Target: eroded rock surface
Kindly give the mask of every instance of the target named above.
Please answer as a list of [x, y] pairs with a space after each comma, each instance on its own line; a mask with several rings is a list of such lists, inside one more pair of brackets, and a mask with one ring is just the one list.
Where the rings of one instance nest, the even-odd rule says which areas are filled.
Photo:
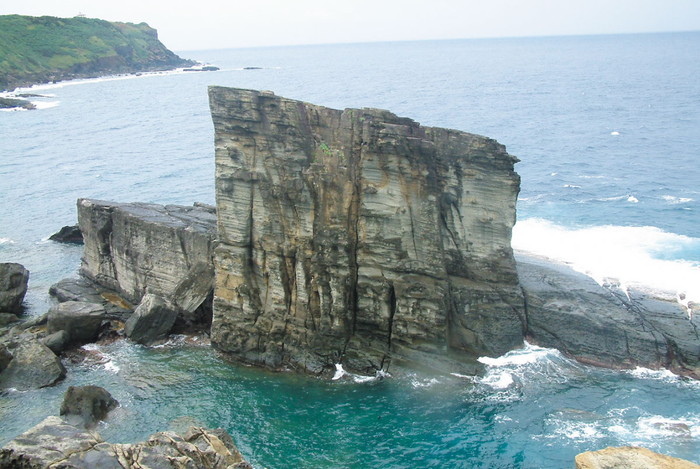
[[80, 272], [97, 284], [120, 293], [131, 303], [138, 304], [146, 291], [168, 298], [188, 274], [199, 262], [211, 264], [216, 226], [216, 212], [211, 208], [200, 204], [193, 206], [160, 205], [141, 203], [118, 203], [84, 199], [78, 199], [79, 226], [84, 238], [84, 253]]
[[0, 450], [0, 467], [10, 469], [43, 469], [53, 467], [68, 469], [116, 468], [123, 469], [168, 469], [197, 468], [220, 469], [251, 468], [252, 466], [245, 461], [226, 432], [193, 427], [184, 435], [168, 432], [155, 433], [144, 442], [132, 444], [115, 444], [104, 442], [98, 433], [73, 424], [60, 417], [52, 416], [10, 442]]
[[210, 103], [216, 134], [216, 185], [219, 245], [215, 253], [216, 279], [212, 341], [219, 348], [250, 362], [276, 367], [293, 366], [316, 372], [340, 362], [353, 369], [382, 368], [389, 358], [418, 350], [443, 354], [452, 349], [467, 355], [498, 355], [522, 344], [524, 325], [523, 301], [510, 245], [519, 178], [512, 168], [517, 160], [492, 139], [457, 131], [423, 126], [384, 110], [366, 109], [335, 110], [278, 97], [269, 92], [210, 87]]
[[593, 279], [556, 263], [522, 255], [517, 255], [517, 266], [527, 305], [528, 339], [542, 346], [559, 349], [567, 355], [585, 363], [613, 368], [633, 368], [637, 366], [652, 368], [666, 368], [684, 375], [700, 378], [700, 331], [697, 317], [689, 317], [677, 302], [647, 296], [636, 290], [623, 291], [618, 289], [601, 287]]

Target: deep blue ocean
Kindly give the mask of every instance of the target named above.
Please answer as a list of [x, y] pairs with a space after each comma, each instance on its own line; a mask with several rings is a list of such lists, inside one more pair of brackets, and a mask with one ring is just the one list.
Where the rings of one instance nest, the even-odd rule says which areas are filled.
[[[207, 85], [273, 90], [278, 95], [336, 108], [378, 106], [427, 125], [454, 128], [495, 138], [522, 161], [515, 166], [522, 178], [513, 247], [560, 260], [600, 281], [615, 277], [622, 286], [654, 289], [687, 302], [700, 299], [700, 32], [669, 34], [407, 42], [181, 52], [181, 56], [220, 66], [221, 71], [169, 73], [68, 82], [32, 88], [39, 110], [0, 113], [0, 262], [22, 262], [31, 272], [26, 314], [39, 315], [49, 308], [48, 287], [62, 278], [77, 275], [82, 248], [47, 242], [48, 235], [76, 221], [75, 201], [79, 197], [163, 203], [214, 202], [213, 128], [208, 110]], [[71, 384], [95, 383], [107, 387], [123, 406], [98, 431], [111, 441], [132, 441], [167, 428], [180, 429], [192, 423], [229, 429], [246, 457], [257, 467], [365, 467], [572, 468], [575, 453], [631, 443], [700, 463], [700, 383], [662, 372], [642, 369], [620, 372], [591, 368], [567, 360], [554, 351], [530, 346], [487, 363], [487, 374], [479, 378], [425, 373], [379, 380], [351, 379], [328, 382], [304, 376], [271, 373], [226, 363], [207, 346], [175, 342], [162, 348], [145, 348], [124, 342], [88, 348], [94, 360], [78, 365], [68, 364], [69, 376], [61, 385], [36, 391], [0, 393], [0, 445], [58, 410], [63, 391]]]

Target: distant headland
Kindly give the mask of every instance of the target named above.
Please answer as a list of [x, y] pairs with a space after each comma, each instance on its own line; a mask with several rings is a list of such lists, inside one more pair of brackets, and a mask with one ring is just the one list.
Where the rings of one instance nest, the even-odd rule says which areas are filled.
[[0, 90], [11, 90], [18, 87], [77, 78], [89, 78], [113, 74], [166, 70], [196, 65], [195, 61], [183, 59], [168, 49], [159, 41], [156, 30], [145, 23], [124, 23], [84, 17], [62, 18], [47, 16], [38, 17], [15, 15], [0, 16]]

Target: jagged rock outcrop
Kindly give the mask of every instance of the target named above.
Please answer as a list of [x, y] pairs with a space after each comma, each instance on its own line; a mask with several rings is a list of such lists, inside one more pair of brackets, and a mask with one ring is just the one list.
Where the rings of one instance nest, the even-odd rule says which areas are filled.
[[0, 263], [0, 312], [13, 313], [18, 313], [22, 311], [22, 303], [28, 287], [29, 272], [23, 265], [16, 263]]
[[700, 465], [681, 459], [657, 453], [645, 448], [628, 446], [624, 447], [610, 447], [597, 451], [590, 451], [579, 454], [575, 457], [576, 469], [700, 469]]
[[243, 458], [230, 437], [224, 430], [215, 430], [193, 427], [183, 436], [172, 432], [160, 432], [149, 437], [145, 442], [130, 444], [117, 444], [104, 442], [98, 433], [60, 417], [51, 416], [10, 442], [0, 450], [0, 467], [7, 469], [43, 469], [50, 468], [77, 469], [111, 468], [130, 469], [172, 469], [195, 468], [222, 469], [246, 469], [253, 468]]
[[[177, 289], [179, 297], [186, 296], [182, 284], [196, 272], [200, 272], [202, 263], [211, 265], [216, 227], [216, 214], [214, 208], [199, 204], [191, 207], [140, 203], [118, 203], [84, 199], [78, 199], [79, 226], [84, 238], [84, 251], [80, 273], [97, 284], [120, 293], [129, 303], [138, 304], [146, 292], [169, 298]], [[188, 301], [187, 308], [197, 308], [196, 301]], [[212, 273], [209, 282], [214, 283]], [[200, 292], [193, 295], [201, 297]], [[189, 281], [193, 285], [197, 282]]]
[[666, 368], [678, 373], [700, 379], [700, 337], [698, 317], [688, 317], [678, 303], [647, 296], [636, 290], [622, 291], [618, 289], [601, 287], [589, 277], [556, 263], [522, 255], [517, 255], [517, 267], [527, 306], [527, 334], [530, 341], [539, 345], [558, 349], [568, 356], [585, 363], [612, 368], [633, 368], [637, 366], [652, 368]]
[[216, 141], [216, 185], [219, 245], [215, 253], [216, 279], [212, 341], [217, 347], [250, 362], [276, 367], [293, 366], [316, 372], [340, 362], [353, 369], [382, 368], [388, 359], [415, 350], [445, 354], [450, 349], [463, 351], [464, 355], [498, 355], [522, 344], [524, 325], [523, 301], [510, 245], [519, 178], [512, 168], [517, 160], [494, 140], [458, 131], [427, 127], [378, 109], [334, 110], [276, 96], [268, 92], [211, 87], [209, 93]]

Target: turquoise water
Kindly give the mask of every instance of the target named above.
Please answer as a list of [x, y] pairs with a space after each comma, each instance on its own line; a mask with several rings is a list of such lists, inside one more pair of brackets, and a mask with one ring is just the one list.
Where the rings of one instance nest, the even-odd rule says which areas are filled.
[[695, 411], [700, 384], [661, 372], [638, 371], [622, 373], [590, 368], [568, 361], [552, 350], [530, 347], [489, 362], [486, 375], [478, 379], [455, 375], [430, 375], [403, 372], [380, 380], [353, 377], [331, 382], [292, 374], [275, 374], [225, 363], [207, 346], [175, 345], [151, 349], [124, 342], [90, 347], [91, 361], [71, 368], [68, 380], [55, 388], [0, 396], [4, 433], [12, 434], [56, 411], [68, 384], [98, 384], [111, 390], [121, 405], [98, 430], [106, 440], [118, 442], [135, 441], [164, 429], [179, 430], [193, 424], [227, 428], [245, 455], [259, 467], [372, 467], [555, 468], [570, 467], [577, 452], [614, 445], [638, 444], [696, 461], [700, 452], [700, 417]]
[[[450, 127], [495, 137], [522, 160], [516, 167], [522, 178], [514, 245], [569, 261], [592, 275], [610, 275], [700, 297], [700, 169], [697, 164], [700, 140], [700, 33], [369, 44], [189, 52], [181, 55], [220, 65], [220, 72], [168, 74], [55, 85], [37, 91], [51, 96], [37, 99], [41, 109], [30, 112], [0, 112], [0, 260], [24, 263], [32, 273], [26, 302], [30, 316], [43, 313], [49, 307], [48, 286], [78, 271], [81, 249], [45, 241], [60, 226], [75, 223], [75, 200], [80, 197], [164, 203], [213, 202], [213, 134], [205, 87], [210, 84], [273, 90], [276, 94], [338, 108], [371, 106], [389, 109], [427, 125]], [[640, 443], [660, 451], [700, 462], [700, 410], [697, 384], [661, 373], [621, 373], [582, 367], [551, 352], [530, 348], [493, 364], [485, 378], [475, 381], [460, 376], [396, 375], [378, 382], [326, 381], [229, 365], [206, 347], [148, 349], [121, 342], [92, 351], [103, 356], [104, 364], [71, 365], [68, 379], [56, 388], [0, 395], [0, 442], [6, 441], [56, 411], [67, 385], [92, 382], [106, 386], [123, 405], [101, 432], [113, 441], [131, 441], [168, 427], [195, 422], [231, 430], [246, 456], [260, 467], [478, 467], [569, 468], [576, 452], [613, 445]]]

